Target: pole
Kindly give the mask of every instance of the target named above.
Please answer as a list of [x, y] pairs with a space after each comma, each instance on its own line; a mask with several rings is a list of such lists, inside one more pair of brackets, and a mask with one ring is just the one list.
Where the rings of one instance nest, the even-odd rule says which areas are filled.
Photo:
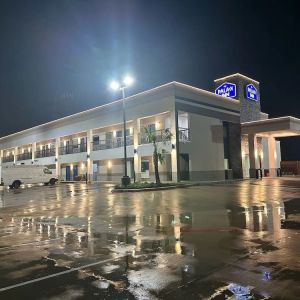
[[126, 186], [130, 183], [130, 179], [127, 174], [127, 149], [126, 130], [126, 121], [125, 102], [125, 87], [121, 87], [122, 93], [123, 114], [123, 137], [124, 145], [124, 176], [122, 179], [122, 184]]

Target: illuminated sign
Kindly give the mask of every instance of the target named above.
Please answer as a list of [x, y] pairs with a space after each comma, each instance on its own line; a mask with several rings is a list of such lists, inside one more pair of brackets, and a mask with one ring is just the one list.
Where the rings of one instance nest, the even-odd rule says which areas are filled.
[[258, 96], [256, 87], [252, 84], [248, 84], [246, 87], [246, 97], [251, 100], [257, 101], [258, 100]]
[[235, 84], [224, 82], [226, 83], [221, 84], [217, 89], [216, 87], [215, 94], [225, 97], [236, 97], [236, 86]]

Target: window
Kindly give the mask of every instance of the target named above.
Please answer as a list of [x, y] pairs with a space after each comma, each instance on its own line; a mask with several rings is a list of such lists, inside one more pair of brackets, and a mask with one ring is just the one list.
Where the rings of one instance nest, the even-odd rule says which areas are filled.
[[141, 172], [143, 173], [149, 171], [149, 161], [142, 161], [141, 164]]
[[48, 168], [44, 168], [43, 172], [45, 173], [43, 174], [52, 174], [52, 170], [51, 172]]
[[93, 144], [98, 145], [99, 143], [99, 136], [93, 136]]
[[149, 131], [152, 132], [156, 131], [155, 124], [155, 123], [151, 124], [148, 124], [147, 126]]

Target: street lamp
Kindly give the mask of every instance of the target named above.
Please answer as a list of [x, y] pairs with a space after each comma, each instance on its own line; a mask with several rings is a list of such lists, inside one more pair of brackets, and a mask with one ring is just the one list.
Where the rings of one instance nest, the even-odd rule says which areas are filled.
[[122, 82], [121, 83], [117, 81], [112, 81], [110, 85], [111, 89], [116, 90], [121, 90], [122, 94], [123, 114], [123, 126], [124, 146], [124, 175], [122, 178], [122, 185], [126, 186], [131, 183], [130, 182], [130, 178], [127, 173], [127, 150], [126, 145], [127, 147], [126, 134], [126, 121], [125, 102], [125, 89], [129, 86], [133, 84], [134, 80], [133, 78], [129, 76], [125, 76]]

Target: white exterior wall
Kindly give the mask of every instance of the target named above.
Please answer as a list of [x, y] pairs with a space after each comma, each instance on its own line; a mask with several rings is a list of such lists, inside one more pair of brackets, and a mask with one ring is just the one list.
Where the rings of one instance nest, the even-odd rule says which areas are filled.
[[[93, 171], [93, 164], [99, 161], [113, 160], [122, 159], [124, 155], [123, 147], [104, 150], [92, 151], [90, 144], [92, 142], [93, 132], [117, 124], [122, 124], [122, 101], [118, 101], [111, 104], [102, 106], [94, 109], [26, 130], [0, 139], [0, 149], [9, 149], [13, 148], [17, 149], [29, 144], [34, 146], [38, 143], [51, 140], [55, 141], [56, 152], [54, 157], [37, 158], [33, 159], [33, 164], [39, 164], [51, 166], [56, 165], [56, 174], [65, 179], [66, 173], [66, 167], [76, 163], [79, 165], [83, 162], [87, 163], [87, 170], [91, 175]], [[160, 130], [170, 125], [170, 111], [174, 111], [174, 93], [171, 85], [156, 90], [151, 93], [146, 92], [141, 95], [133, 96], [126, 99], [126, 113], [128, 122], [135, 124], [140, 120], [146, 123], [148, 118], [151, 123], [153, 118], [159, 122]], [[63, 144], [64, 138], [70, 136], [77, 136], [77, 134], [87, 137], [87, 152], [59, 155], [59, 149]], [[152, 148], [145, 145], [138, 145], [139, 137], [139, 131], [134, 129], [134, 145], [127, 146], [127, 152], [128, 158], [139, 157], [142, 155], [152, 155]], [[116, 167], [112, 168], [113, 173], [119, 174], [123, 174], [123, 163], [120, 170]], [[31, 164], [32, 160], [14, 161], [18, 164]], [[134, 149], [141, 148], [141, 154], [134, 154]], [[136, 164], [136, 172], [140, 173], [140, 164]], [[169, 111], [167, 120], [165, 113]], [[106, 134], [102, 134], [104, 139]], [[17, 150], [14, 155], [18, 155]], [[5, 164], [14, 164], [12, 162]], [[78, 172], [80, 175], [80, 168]]]
[[[99, 132], [100, 138], [105, 138], [105, 134], [101, 132], [106, 128], [122, 124], [122, 100], [116, 102], [38, 126], [0, 139], [0, 150], [15, 149], [15, 157], [23, 146], [30, 146], [34, 149], [38, 145], [43, 144], [47, 141], [55, 142], [55, 156], [44, 158], [35, 158], [33, 163], [51, 166], [56, 166], [56, 174], [65, 177], [66, 167], [76, 163], [79, 167], [78, 171], [80, 175], [80, 163], [86, 163], [85, 171], [91, 174], [96, 163], [100, 168], [96, 171], [100, 174], [108, 174], [104, 165], [108, 160], [112, 161], [112, 173], [120, 175], [123, 171], [123, 165], [120, 160], [123, 156], [123, 147], [103, 150], [93, 151], [90, 145], [93, 139], [93, 133]], [[140, 178], [141, 161], [142, 157], [152, 157], [153, 148], [150, 144], [139, 145], [139, 134], [143, 126], [156, 121], [159, 129], [170, 128], [173, 135], [171, 143], [163, 147], [169, 152], [168, 165], [160, 166], [161, 172], [172, 172], [172, 180], [177, 180], [177, 148], [175, 98], [191, 98], [198, 108], [233, 117], [238, 118], [239, 105], [237, 101], [218, 96], [212, 93], [178, 83], [170, 83], [163, 86], [126, 98], [126, 112], [127, 120], [133, 129], [133, 137], [134, 145], [126, 147], [128, 158], [134, 161], [134, 168], [137, 180]], [[208, 116], [198, 113], [190, 115], [189, 123], [191, 142], [186, 144], [180, 143], [179, 147], [180, 153], [189, 153], [191, 180], [213, 180], [224, 179], [224, 150], [223, 141], [222, 118]], [[69, 136], [75, 137], [83, 136], [87, 138], [87, 152], [59, 155], [59, 148], [64, 138]], [[30, 165], [32, 160], [27, 160], [23, 162]], [[15, 158], [15, 163], [20, 163]]]
[[188, 153], [190, 161], [190, 172], [191, 180], [202, 180], [206, 178], [212, 180], [221, 180], [225, 179], [224, 162], [223, 126], [222, 121], [217, 119], [195, 114], [189, 114], [190, 120], [190, 136], [191, 142], [184, 143], [180, 143], [180, 153]]

